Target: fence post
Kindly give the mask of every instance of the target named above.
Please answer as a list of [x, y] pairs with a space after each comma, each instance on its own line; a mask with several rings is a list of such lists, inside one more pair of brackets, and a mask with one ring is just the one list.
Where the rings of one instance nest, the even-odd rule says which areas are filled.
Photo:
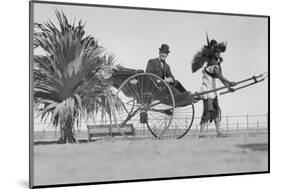
[[268, 125], [269, 121], [268, 116], [268, 112], [266, 115], [266, 122], [267, 128], [268, 130]]
[[257, 119], [257, 130], [259, 130], [259, 121]]
[[229, 123], [228, 114], [226, 117], [227, 130], [228, 133], [229, 130]]
[[237, 120], [237, 132], [239, 129], [239, 124]]
[[57, 138], [57, 129], [55, 129], [55, 138]]
[[249, 129], [249, 117], [247, 113], [246, 117], [247, 121], [247, 132]]

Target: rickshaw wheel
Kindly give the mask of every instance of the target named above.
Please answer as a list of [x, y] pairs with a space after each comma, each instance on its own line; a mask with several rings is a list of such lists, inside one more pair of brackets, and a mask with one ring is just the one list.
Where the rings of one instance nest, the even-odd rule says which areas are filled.
[[192, 104], [182, 107], [176, 107], [175, 110], [174, 117], [173, 121], [170, 126], [171, 130], [174, 129], [174, 135], [175, 135], [177, 139], [179, 139], [185, 136], [191, 128], [194, 120], [194, 104]]
[[173, 94], [171, 89], [167, 83], [162, 79], [154, 74], [148, 73], [140, 73], [132, 76], [125, 80], [119, 88], [116, 93], [115, 98], [115, 103], [119, 103], [123, 105], [116, 106], [116, 118], [115, 122], [120, 131], [123, 136], [129, 136], [128, 133], [123, 132], [121, 129], [129, 125], [133, 125], [136, 130], [136, 135], [147, 136], [149, 131], [154, 137], [161, 139], [164, 138], [177, 138], [176, 136], [172, 136], [170, 130], [170, 125], [173, 121], [175, 103]]

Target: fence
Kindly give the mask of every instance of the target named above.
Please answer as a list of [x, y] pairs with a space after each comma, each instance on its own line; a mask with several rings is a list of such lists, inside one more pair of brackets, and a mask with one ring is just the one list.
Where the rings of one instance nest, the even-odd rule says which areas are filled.
[[[245, 114], [247, 115], [226, 115], [221, 117], [221, 128], [222, 132], [227, 133], [239, 133], [250, 132], [263, 133], [268, 131], [268, 114], [259, 114], [251, 115]], [[50, 124], [46, 123], [44, 128], [43, 123], [39, 122], [35, 122], [34, 125], [35, 128], [41, 125], [44, 130], [38, 130], [34, 132], [34, 140], [58, 139], [59, 135], [59, 131], [54, 129]], [[140, 124], [138, 117], [132, 121], [134, 126], [136, 130], [137, 135], [145, 136], [153, 138], [153, 137], [148, 130], [145, 124]], [[101, 124], [96, 122], [95, 123], [91, 122], [83, 122], [81, 127], [76, 130], [76, 135], [80, 138], [87, 138], [87, 133], [86, 124]], [[200, 128], [200, 121], [201, 117], [195, 117], [193, 124], [187, 135], [198, 135]], [[208, 125], [205, 129], [205, 133], [212, 133], [216, 132], [214, 123]], [[181, 119], [186, 119], [185, 117]]]
[[[221, 130], [225, 131], [226, 132], [236, 132], [255, 131], [262, 131], [266, 132], [268, 129], [268, 115], [266, 114], [259, 114], [251, 115], [247, 114], [245, 115], [226, 115], [221, 117]], [[197, 132], [200, 128], [200, 117], [196, 117], [194, 121], [194, 127]], [[215, 126], [208, 124], [206, 128], [207, 131], [215, 129]]]

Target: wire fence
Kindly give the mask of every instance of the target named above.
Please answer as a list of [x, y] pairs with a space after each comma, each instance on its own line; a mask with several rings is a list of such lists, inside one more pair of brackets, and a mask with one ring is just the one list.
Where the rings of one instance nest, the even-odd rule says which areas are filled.
[[[268, 114], [258, 114], [252, 115], [246, 114], [244, 115], [226, 115], [221, 117], [221, 131], [225, 133], [268, 133]], [[58, 129], [54, 129], [50, 123], [34, 122], [34, 128], [39, 126], [44, 129], [34, 131], [34, 140], [38, 141], [43, 140], [54, 140], [59, 138], [60, 134]], [[81, 127], [75, 128], [75, 135], [79, 138], [87, 139], [88, 137], [87, 125], [97, 125], [108, 124], [110, 123], [87, 122], [83, 122]], [[139, 119], [132, 120], [137, 136], [148, 137], [154, 138], [153, 137], [147, 128], [145, 124], [140, 124]], [[201, 117], [195, 117], [192, 126], [190, 130], [186, 136], [198, 135], [200, 130], [200, 123]], [[205, 131], [206, 134], [211, 134], [216, 132], [216, 129], [214, 123], [211, 123], [206, 126]], [[188, 119], [186, 118], [180, 118], [183, 119]]]
[[[226, 132], [233, 132], [238, 131], [236, 132], [243, 131], [267, 131], [268, 129], [268, 114], [259, 114], [251, 115], [248, 114], [244, 115], [226, 115], [221, 117], [221, 129]], [[194, 120], [194, 124], [193, 129], [198, 130], [200, 129], [200, 117], [196, 117]], [[208, 124], [206, 128], [207, 131], [211, 130], [215, 128], [214, 124]]]

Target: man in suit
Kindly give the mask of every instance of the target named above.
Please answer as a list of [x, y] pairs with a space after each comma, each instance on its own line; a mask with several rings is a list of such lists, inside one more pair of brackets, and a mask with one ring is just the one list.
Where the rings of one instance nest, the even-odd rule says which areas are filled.
[[175, 79], [171, 71], [170, 66], [166, 63], [166, 59], [168, 56], [170, 52], [169, 50], [169, 46], [166, 44], [162, 44], [160, 48], [159, 49], [159, 57], [152, 59], [149, 60], [146, 68], [146, 72], [155, 74], [173, 86], [181, 92], [186, 92], [185, 88], [181, 85], [181, 83], [176, 80]]

